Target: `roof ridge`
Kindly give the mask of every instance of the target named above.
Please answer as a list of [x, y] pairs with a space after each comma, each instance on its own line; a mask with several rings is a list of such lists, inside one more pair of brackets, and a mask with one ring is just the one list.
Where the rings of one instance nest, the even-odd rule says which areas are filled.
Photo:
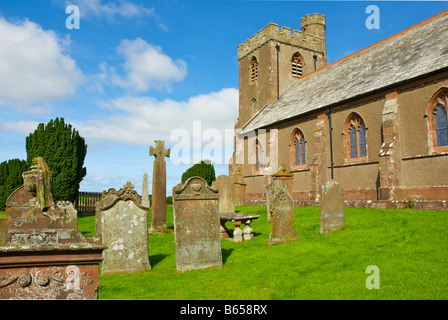
[[[429, 28], [434, 29], [433, 24], [429, 25], [428, 23], [438, 18], [444, 17], [448, 17], [448, 10], [446, 10], [401, 31], [382, 40], [364, 48], [356, 52], [334, 62], [310, 73], [293, 82], [288, 88], [287, 90], [283, 91], [279, 98], [281, 98], [286, 94], [288, 98], [292, 95], [287, 92], [294, 92], [303, 87], [309, 87], [309, 84], [315, 82], [315, 80], [322, 82], [322, 77], [332, 73], [333, 70], [338, 70], [346, 65], [341, 62], [363, 53], [367, 54], [367, 58], [377, 51], [371, 49], [377, 46], [393, 39], [419, 27], [426, 25], [422, 30], [422, 33]], [[244, 133], [248, 130], [254, 129], [258, 126], [259, 127], [267, 122], [258, 120], [268, 116], [276, 118], [284, 117], [278, 114], [279, 105], [280, 107], [284, 105], [284, 99], [277, 99], [265, 106], [245, 123], [241, 126], [240, 133]], [[355, 62], [360, 59], [352, 59], [348, 61], [353, 60], [354, 67], [359, 69], [354, 70], [359, 72], [361, 67], [359, 61]], [[396, 81], [404, 81], [405, 78], [409, 80], [409, 74], [407, 73], [406, 78], [402, 75], [394, 80]], [[363, 90], [370, 90], [377, 89], [378, 85], [365, 87]], [[343, 100], [353, 96], [351, 95], [344, 95], [338, 97]], [[291, 112], [295, 115], [290, 114], [286, 119], [298, 115], [294, 112]], [[448, 68], [448, 61], [442, 65]], [[445, 50], [444, 56], [448, 56], [448, 51]], [[308, 77], [313, 74], [315, 75], [309, 79]], [[350, 83], [351, 79], [344, 82]], [[415, 76], [418, 72], [412, 74]], [[274, 113], [270, 113], [271, 109]], [[387, 51], [391, 54], [390, 50]], [[415, 41], [411, 41], [413, 44]], [[324, 102], [328, 104], [328, 101]], [[304, 108], [310, 111], [308, 108]], [[327, 67], [334, 66], [331, 68]], [[315, 105], [316, 101], [313, 102]], [[446, 30], [446, 25], [444, 30]], [[340, 88], [335, 90], [340, 90]], [[309, 97], [305, 99], [311, 98]]]
[[375, 47], [380, 44], [388, 41], [409, 31], [414, 29], [435, 19], [446, 14], [448, 14], [448, 9], [446, 10], [441, 12], [412, 26], [405, 29], [384, 39], [370, 45], [349, 55], [344, 57], [329, 64], [312, 72], [305, 75], [299, 79], [297, 80], [300, 80], [318, 72], [331, 66], [339, 63], [347, 59], [357, 55], [374, 47]]

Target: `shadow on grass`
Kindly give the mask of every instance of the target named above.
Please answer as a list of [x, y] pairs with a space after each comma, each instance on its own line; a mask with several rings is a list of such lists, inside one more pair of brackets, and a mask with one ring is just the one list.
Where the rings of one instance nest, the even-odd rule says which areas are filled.
[[230, 255], [234, 249], [232, 248], [228, 249], [222, 249], [222, 255], [223, 263], [224, 265], [227, 259]]
[[151, 267], [153, 267], [159, 263], [167, 257], [170, 255], [164, 254], [159, 254], [155, 255], [149, 256], [149, 260], [151, 265]]

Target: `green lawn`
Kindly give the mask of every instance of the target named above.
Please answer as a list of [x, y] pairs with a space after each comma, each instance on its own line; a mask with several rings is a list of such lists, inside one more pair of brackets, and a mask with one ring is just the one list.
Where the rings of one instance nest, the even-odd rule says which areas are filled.
[[[301, 241], [268, 246], [264, 243], [269, 240], [270, 224], [266, 218], [266, 207], [238, 207], [241, 213], [258, 214], [262, 217], [251, 224], [255, 234], [254, 240], [236, 243], [228, 239], [222, 239], [223, 269], [198, 270], [176, 273], [174, 234], [149, 235], [149, 257], [152, 269], [148, 271], [128, 274], [104, 275], [100, 276], [99, 299], [221, 299], [370, 299], [448, 299], [448, 212], [438, 211], [357, 209], [346, 208], [345, 214], [345, 229], [326, 236], [319, 234], [319, 209], [314, 207], [296, 208], [296, 230]], [[366, 289], [367, 274], [365, 269], [370, 265], [376, 265], [380, 272], [380, 289]], [[78, 221], [80, 230], [87, 236], [94, 236], [94, 217], [80, 217]], [[173, 228], [171, 206], [167, 213], [168, 227]]]

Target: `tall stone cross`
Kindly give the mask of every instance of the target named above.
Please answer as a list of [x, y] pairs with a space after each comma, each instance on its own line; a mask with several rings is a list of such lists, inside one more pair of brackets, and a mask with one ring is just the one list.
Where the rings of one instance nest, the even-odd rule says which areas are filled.
[[164, 141], [160, 140], [155, 140], [156, 145], [155, 148], [150, 147], [149, 155], [155, 157], [153, 168], [152, 195], [152, 199], [151, 204], [152, 204], [151, 219], [151, 230], [154, 231], [161, 228], [166, 228], [166, 163], [164, 157], [170, 157], [170, 149], [165, 149], [164, 145]]

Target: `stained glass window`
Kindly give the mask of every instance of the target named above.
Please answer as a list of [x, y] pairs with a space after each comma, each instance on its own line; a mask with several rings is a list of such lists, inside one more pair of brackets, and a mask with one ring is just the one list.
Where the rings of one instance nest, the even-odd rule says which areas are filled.
[[441, 97], [443, 98], [438, 99], [438, 103], [434, 109], [434, 121], [435, 125], [436, 139], [437, 147], [444, 146], [448, 146], [448, 121], [446, 107], [446, 96]]
[[305, 139], [303, 133], [299, 130], [295, 136], [294, 142], [295, 152], [295, 165], [298, 166], [302, 165], [306, 165], [306, 156]]
[[361, 117], [357, 114], [353, 114], [349, 122], [348, 132], [349, 136], [349, 140], [348, 144], [350, 149], [349, 148], [349, 153], [350, 159], [366, 158], [367, 156], [366, 130], [366, 127]]

